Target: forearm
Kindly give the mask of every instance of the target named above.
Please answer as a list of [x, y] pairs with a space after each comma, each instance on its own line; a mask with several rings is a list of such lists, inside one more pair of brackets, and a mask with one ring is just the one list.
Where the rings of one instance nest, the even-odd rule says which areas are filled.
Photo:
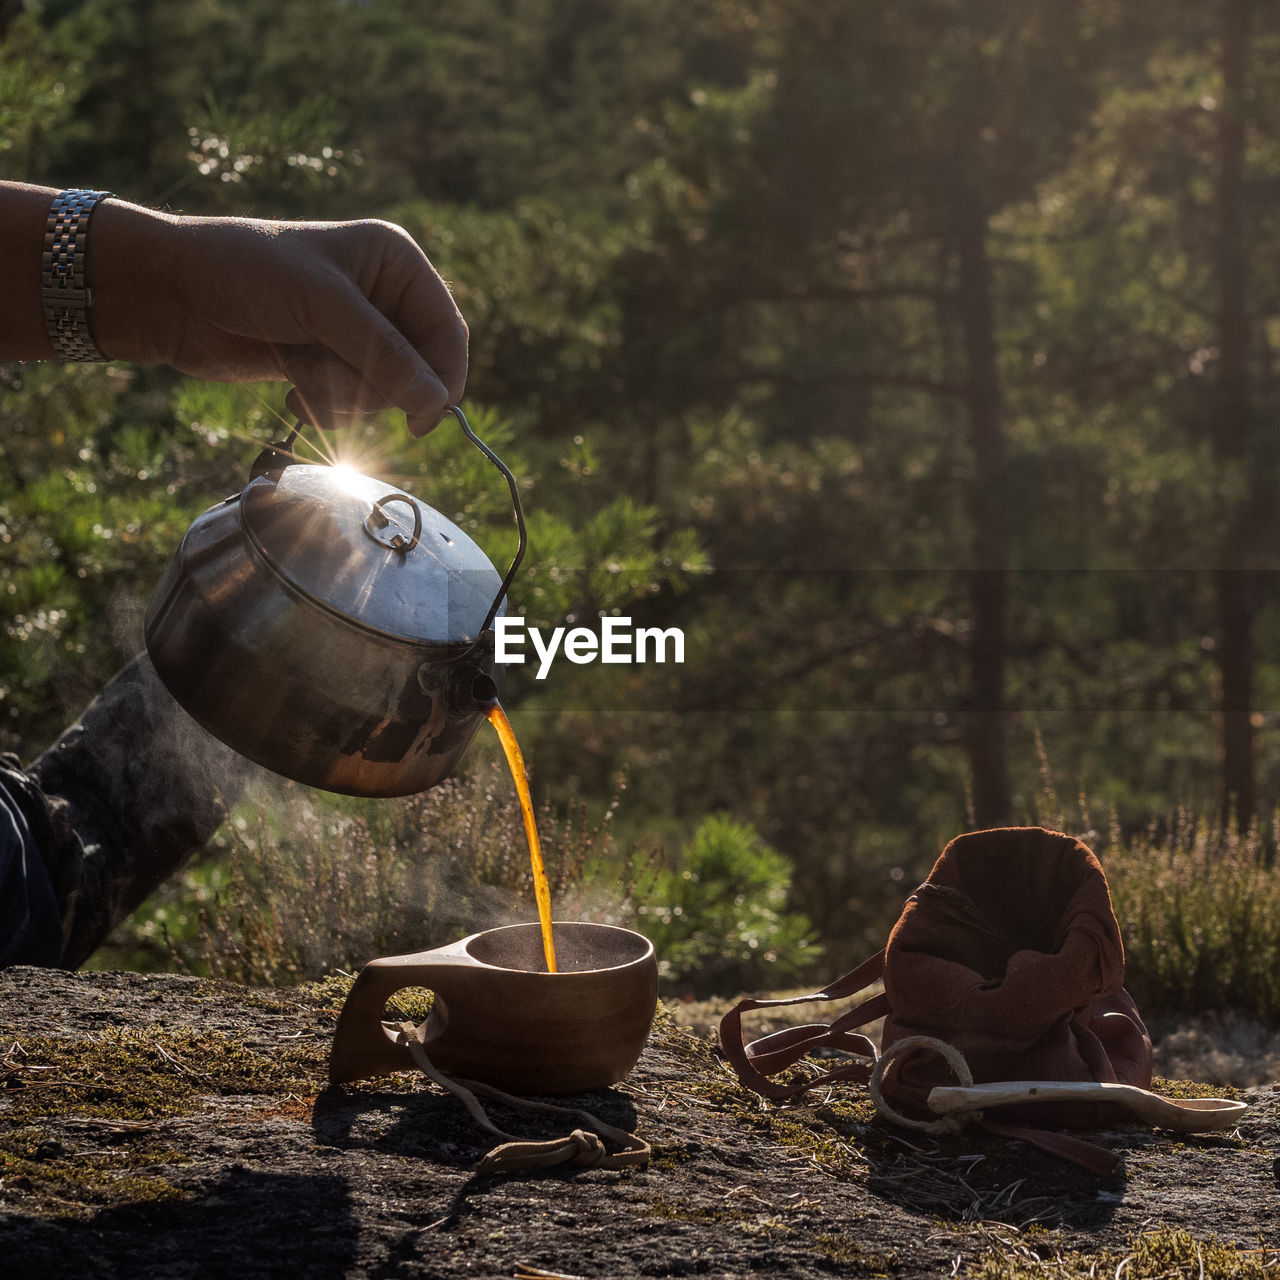
[[3, 281], [4, 301], [0, 309], [0, 360], [40, 360], [53, 358], [54, 352], [44, 323], [41, 302], [41, 259], [47, 216], [57, 190], [11, 182], [1, 182], [0, 187], [0, 277]]

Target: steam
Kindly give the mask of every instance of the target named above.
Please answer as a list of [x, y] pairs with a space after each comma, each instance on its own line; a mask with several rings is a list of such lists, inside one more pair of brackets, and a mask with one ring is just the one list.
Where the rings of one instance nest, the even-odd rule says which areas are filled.
[[[402, 800], [340, 801], [283, 782], [271, 808], [243, 805], [229, 826], [228, 888], [207, 910], [202, 949], [189, 963], [233, 980], [284, 982], [316, 978], [336, 969], [354, 970], [373, 958], [427, 950], [483, 929], [536, 920], [528, 854], [510, 780], [494, 768], [482, 767], [468, 778], [451, 780], [422, 795]], [[558, 864], [552, 868], [559, 882], [572, 871]]]

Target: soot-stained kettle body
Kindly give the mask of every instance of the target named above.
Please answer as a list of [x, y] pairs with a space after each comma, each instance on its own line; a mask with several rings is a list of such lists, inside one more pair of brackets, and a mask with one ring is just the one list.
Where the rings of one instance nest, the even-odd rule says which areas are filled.
[[505, 610], [505, 595], [525, 549], [524, 523], [514, 476], [473, 432], [459, 409], [451, 407], [466, 434], [504, 474], [510, 488], [521, 542], [505, 579], [470, 538], [448, 519], [403, 490], [341, 467], [292, 462], [291, 440], [263, 452], [245, 489], [195, 519], [154, 593], [146, 618], [146, 644], [156, 670], [177, 701], [213, 735], [264, 767], [312, 787], [361, 796], [410, 795], [427, 789], [452, 775], [496, 693], [492, 620]]

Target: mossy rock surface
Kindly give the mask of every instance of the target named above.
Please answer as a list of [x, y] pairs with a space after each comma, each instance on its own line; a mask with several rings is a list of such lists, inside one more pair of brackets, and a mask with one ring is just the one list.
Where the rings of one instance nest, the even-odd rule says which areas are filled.
[[[1117, 1171], [1103, 1178], [980, 1130], [942, 1141], [893, 1130], [876, 1121], [862, 1091], [846, 1085], [802, 1105], [767, 1106], [740, 1090], [707, 1043], [661, 1014], [640, 1065], [623, 1085], [576, 1101], [612, 1124], [636, 1130], [654, 1145], [648, 1170], [557, 1170], [480, 1177], [472, 1167], [493, 1143], [453, 1097], [409, 1073], [329, 1091], [326, 1054], [346, 986], [343, 980], [271, 992], [168, 976], [13, 969], [0, 973], [0, 1259], [12, 1276], [205, 1277], [535, 1276], [948, 1276], [1201, 1275], [1275, 1275], [1280, 1267], [1280, 1092], [1249, 1090], [1247, 1119], [1229, 1135], [1188, 1138], [1134, 1128], [1096, 1136], [1123, 1157]], [[558, 1136], [557, 1122], [493, 1110], [497, 1123], [535, 1137]]]

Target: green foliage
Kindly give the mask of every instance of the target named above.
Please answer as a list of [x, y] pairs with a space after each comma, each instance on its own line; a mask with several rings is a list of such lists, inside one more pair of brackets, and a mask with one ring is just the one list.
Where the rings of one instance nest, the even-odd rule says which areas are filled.
[[81, 82], [82, 66], [78, 60], [60, 56], [55, 37], [42, 25], [38, 11], [34, 7], [11, 16], [0, 40], [0, 177], [13, 180], [27, 180], [36, 167], [41, 141], [50, 129], [56, 130], [71, 114]]
[[145, 377], [114, 368], [31, 365], [16, 371], [0, 394], [6, 432], [0, 438], [0, 590], [9, 603], [0, 640], [0, 687], [3, 691], [0, 741], [8, 746], [48, 743], [141, 643], [141, 620], [148, 595], [193, 515], [229, 491], [235, 458], [209, 450], [210, 440], [172, 428], [167, 386], [158, 394]]
[[1269, 1021], [1280, 1021], [1280, 975], [1274, 962], [1280, 943], [1280, 870], [1268, 855], [1260, 834], [1227, 835], [1211, 825], [1184, 815], [1173, 829], [1161, 837], [1153, 833], [1110, 847], [1103, 857], [1126, 949], [1126, 985], [1143, 1011], [1179, 1013], [1240, 1009]]
[[783, 984], [801, 974], [817, 955], [810, 923], [801, 915], [787, 911], [791, 871], [786, 859], [765, 844], [752, 828], [719, 813], [702, 819], [672, 866], [656, 868], [638, 887], [637, 927], [654, 942], [663, 979], [673, 988], [698, 994]]
[[328, 187], [339, 187], [349, 181], [350, 170], [361, 163], [360, 153], [349, 155], [343, 148], [331, 144], [336, 132], [331, 99], [311, 96], [279, 113], [266, 114], [251, 107], [226, 108], [211, 99], [188, 127], [189, 157], [200, 179], [255, 191], [270, 192], [273, 203], [306, 199]]

